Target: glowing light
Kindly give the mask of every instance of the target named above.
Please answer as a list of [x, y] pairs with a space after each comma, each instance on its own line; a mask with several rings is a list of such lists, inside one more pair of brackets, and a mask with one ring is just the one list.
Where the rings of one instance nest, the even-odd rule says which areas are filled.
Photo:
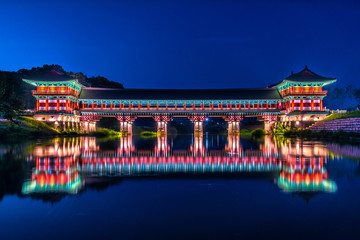
[[310, 184], [311, 180], [310, 181], [310, 176], [311, 175], [307, 174], [305, 176], [305, 184], [308, 185]]

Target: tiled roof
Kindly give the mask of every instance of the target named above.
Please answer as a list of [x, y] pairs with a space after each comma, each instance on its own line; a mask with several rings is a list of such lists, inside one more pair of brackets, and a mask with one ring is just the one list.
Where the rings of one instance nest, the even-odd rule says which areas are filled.
[[267, 88], [245, 89], [118, 89], [96, 88], [82, 88], [79, 98], [82, 99], [113, 99], [136, 100], [238, 100], [243, 99], [241, 100], [281, 99], [281, 96], [276, 88]]

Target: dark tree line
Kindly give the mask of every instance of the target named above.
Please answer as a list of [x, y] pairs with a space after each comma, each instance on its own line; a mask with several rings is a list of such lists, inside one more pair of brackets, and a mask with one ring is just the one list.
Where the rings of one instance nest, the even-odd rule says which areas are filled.
[[20, 112], [26, 109], [31, 109], [35, 108], [35, 99], [32, 95], [31, 90], [35, 89], [35, 87], [22, 81], [23, 76], [34, 76], [46, 73], [53, 69], [57, 71], [68, 75], [78, 79], [81, 84], [91, 87], [114, 88], [123, 88], [122, 84], [117, 82], [111, 81], [104, 77], [100, 76], [92, 77], [88, 77], [84, 74], [80, 72], [78, 73], [66, 72], [61, 65], [54, 64], [52, 65], [44, 65], [41, 67], [36, 67], [29, 69], [21, 69], [16, 72], [0, 71], [0, 117], [11, 120]]
[[327, 99], [327, 103], [326, 105], [330, 107], [332, 109], [338, 109], [355, 110], [357, 109], [359, 104], [360, 104], [360, 88], [355, 88], [353, 84], [349, 84], [343, 87], [333, 87], [328, 89], [328, 95]]

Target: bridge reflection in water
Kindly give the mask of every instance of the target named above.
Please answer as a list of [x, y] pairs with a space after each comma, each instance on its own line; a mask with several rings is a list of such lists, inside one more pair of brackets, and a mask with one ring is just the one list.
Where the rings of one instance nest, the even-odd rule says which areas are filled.
[[193, 142], [189, 148], [184, 150], [175, 150], [169, 146], [167, 136], [158, 136], [154, 148], [142, 150], [134, 147], [132, 136], [127, 136], [111, 142], [117, 145], [109, 150], [100, 146], [103, 144], [108, 145], [108, 143], [92, 137], [57, 139], [51, 144], [47, 146], [37, 146], [34, 151], [32, 159], [36, 159], [36, 164], [32, 171], [31, 180], [25, 182], [22, 190], [23, 194], [54, 192], [73, 194], [77, 193], [87, 183], [87, 179], [109, 177], [170, 176], [179, 174], [190, 175], [220, 175], [224, 176], [228, 174], [232, 176], [243, 173], [253, 174], [262, 173], [270, 173], [266, 176], [271, 176], [282, 190], [286, 192], [335, 192], [337, 188], [335, 182], [329, 179], [325, 166], [328, 158], [328, 150], [322, 144], [304, 144], [298, 140], [294, 142], [274, 140], [268, 136], [254, 148], [250, 147], [242, 147], [239, 136], [228, 136], [228, 141], [224, 148], [215, 150], [205, 149], [203, 136], [193, 136]]

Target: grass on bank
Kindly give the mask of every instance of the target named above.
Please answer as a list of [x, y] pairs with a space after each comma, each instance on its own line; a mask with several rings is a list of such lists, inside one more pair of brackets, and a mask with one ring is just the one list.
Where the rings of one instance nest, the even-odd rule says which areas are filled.
[[12, 121], [0, 121], [0, 135], [3, 137], [36, 137], [53, 136], [64, 135], [62, 136], [85, 135], [90, 135], [100, 137], [117, 137], [121, 136], [121, 133], [113, 130], [103, 128], [99, 128], [94, 132], [88, 133], [81, 133], [75, 130], [59, 131], [56, 129], [41, 121], [38, 121], [30, 117], [18, 117]]
[[265, 135], [267, 133], [262, 129], [259, 128], [254, 130], [242, 129], [240, 131], [240, 136], [247, 137], [260, 137]]
[[97, 128], [97, 130], [93, 132], [90, 133], [90, 135], [98, 137], [120, 137], [122, 136], [121, 132], [120, 132], [113, 130], [105, 128]]
[[360, 117], [360, 111], [354, 111], [350, 112], [342, 113], [332, 114], [328, 116], [321, 121], [324, 121], [338, 119], [351, 118], [355, 118]]
[[51, 127], [45, 123], [34, 119], [29, 117], [18, 117], [11, 121], [1, 121], [0, 124], [0, 132], [1, 136], [18, 137], [39, 136], [43, 136], [56, 135], [60, 133], [56, 129]]
[[141, 137], [144, 138], [153, 138], [158, 136], [158, 133], [153, 131], [142, 131], [140, 134]]

